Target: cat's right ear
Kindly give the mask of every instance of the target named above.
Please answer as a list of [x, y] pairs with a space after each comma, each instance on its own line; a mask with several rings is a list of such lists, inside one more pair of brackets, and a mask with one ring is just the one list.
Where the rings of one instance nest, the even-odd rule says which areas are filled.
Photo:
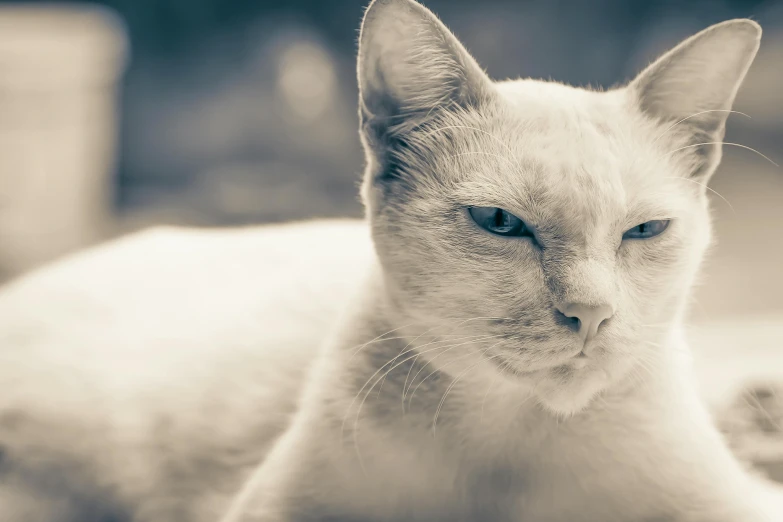
[[491, 89], [491, 81], [452, 33], [427, 9], [413, 0], [374, 0], [367, 9], [361, 28], [358, 59], [358, 79], [360, 95], [360, 118], [365, 139], [381, 144], [386, 137], [400, 134], [421, 124], [439, 109], [454, 105], [465, 106], [478, 103]]

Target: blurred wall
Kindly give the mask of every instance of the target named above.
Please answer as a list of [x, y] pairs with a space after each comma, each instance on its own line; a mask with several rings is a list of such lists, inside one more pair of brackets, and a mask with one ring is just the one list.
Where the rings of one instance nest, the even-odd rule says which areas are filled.
[[121, 23], [111, 12], [91, 6], [63, 5], [56, 6], [16, 5], [2, 4], [0, 8], [0, 280], [52, 258], [104, 238], [114, 213], [111, 202], [115, 181], [118, 82], [125, 64], [126, 42]]
[[[317, 216], [361, 216], [355, 190], [363, 164], [357, 133], [354, 57], [358, 27], [365, 0], [107, 0], [100, 3], [116, 11], [125, 23], [133, 54], [121, 87], [121, 115], [118, 166], [110, 175], [116, 232], [161, 222], [203, 225], [226, 225], [279, 221]], [[660, 52], [707, 25], [733, 17], [753, 17], [766, 29], [761, 51], [735, 106], [752, 117], [731, 116], [727, 141], [748, 145], [783, 163], [783, 119], [783, 1], [655, 1], [598, 0], [588, 1], [430, 0], [425, 2], [450, 26], [494, 78], [525, 76], [550, 78], [571, 83], [609, 86], [628, 79]], [[698, 318], [782, 309], [783, 281], [775, 272], [783, 263], [783, 248], [776, 243], [783, 217], [783, 172], [759, 156], [742, 148], [726, 146], [724, 163], [712, 186], [733, 206], [714, 196], [718, 242], [693, 311]]]

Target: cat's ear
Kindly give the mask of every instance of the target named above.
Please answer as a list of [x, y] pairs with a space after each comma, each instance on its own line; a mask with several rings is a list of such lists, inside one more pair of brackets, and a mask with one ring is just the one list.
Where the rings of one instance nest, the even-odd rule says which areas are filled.
[[371, 134], [368, 138], [376, 139], [388, 133], [400, 132], [420, 124], [438, 109], [454, 105], [463, 106], [478, 103], [490, 90], [492, 82], [451, 32], [427, 9], [413, 0], [373, 0], [365, 13], [360, 36], [358, 62], [358, 79], [360, 94], [360, 114], [363, 132]]
[[720, 160], [722, 139], [725, 131], [725, 123], [737, 92], [758, 50], [761, 34], [761, 27], [753, 21], [745, 19], [736, 19], [714, 25], [684, 41], [645, 69], [629, 86], [642, 111], [668, 124], [678, 123], [677, 133], [683, 132], [688, 142], [681, 145], [683, 154], [690, 159], [690, 166], [693, 177], [706, 179], [712, 174]]

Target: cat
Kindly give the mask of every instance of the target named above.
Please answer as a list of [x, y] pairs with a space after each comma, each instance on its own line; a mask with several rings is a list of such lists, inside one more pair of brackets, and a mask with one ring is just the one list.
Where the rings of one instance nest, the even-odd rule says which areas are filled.
[[359, 69], [361, 136], [368, 158], [362, 194], [367, 210], [366, 221], [336, 220], [227, 231], [151, 230], [77, 255], [16, 280], [0, 292], [0, 520], [69, 522], [413, 520], [576, 521], [779, 521], [776, 491], [747, 472], [726, 448], [697, 391], [681, 329], [689, 290], [711, 238], [705, 185], [719, 161], [726, 115], [759, 45], [760, 27], [748, 20], [727, 21], [697, 34], [655, 62], [626, 86], [601, 93], [530, 80], [492, 82], [435, 15], [413, 0], [375, 0], [366, 11], [360, 38]]
[[376, 0], [369, 6], [362, 25], [358, 59], [361, 135], [367, 162], [362, 192], [378, 262], [335, 336], [326, 343], [309, 379], [295, 419], [243, 490], [223, 521], [423, 520], [604, 521], [652, 520], [719, 521], [783, 520], [783, 503], [767, 505], [760, 485], [748, 476], [724, 446], [690, 379], [681, 326], [689, 290], [711, 237], [705, 186], [719, 162], [726, 119], [738, 89], [758, 49], [762, 29], [750, 20], [731, 20], [704, 30], [655, 61], [626, 86], [601, 93], [533, 79], [493, 83], [448, 29], [428, 10], [412, 0]]

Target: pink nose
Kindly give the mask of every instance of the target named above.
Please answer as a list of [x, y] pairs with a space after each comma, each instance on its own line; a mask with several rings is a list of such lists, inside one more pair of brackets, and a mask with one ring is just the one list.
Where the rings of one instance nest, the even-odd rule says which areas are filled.
[[596, 306], [592, 306], [579, 303], [568, 303], [558, 307], [558, 310], [567, 317], [575, 320], [577, 329], [584, 343], [592, 339], [597, 333], [600, 326], [614, 314], [612, 306], [604, 304]]

